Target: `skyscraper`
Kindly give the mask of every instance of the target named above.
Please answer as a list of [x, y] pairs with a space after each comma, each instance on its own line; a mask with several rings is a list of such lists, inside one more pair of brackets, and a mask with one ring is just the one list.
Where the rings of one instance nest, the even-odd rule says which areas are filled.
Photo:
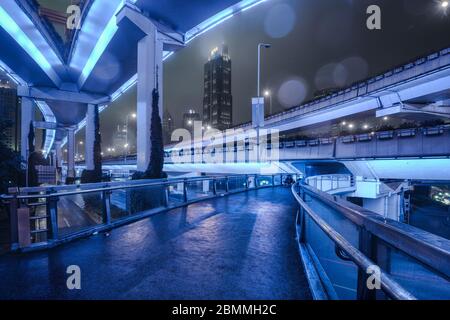
[[166, 109], [163, 115], [163, 120], [162, 124], [163, 132], [163, 139], [166, 144], [169, 144], [171, 141], [171, 136], [174, 129], [174, 124], [173, 119], [169, 112]]
[[192, 109], [191, 109], [186, 113], [184, 113], [183, 118], [183, 127], [192, 133], [194, 128], [194, 122], [196, 121], [200, 121], [201, 119], [201, 117], [199, 113]]
[[225, 130], [232, 126], [232, 105], [231, 82], [231, 61], [228, 53], [228, 49], [226, 45], [223, 45], [221, 53], [217, 47], [211, 51], [210, 57], [204, 68], [204, 91], [203, 118], [204, 126], [210, 126], [213, 128], [220, 130]]
[[18, 151], [19, 141], [19, 126], [18, 122], [19, 116], [19, 98], [17, 95], [17, 89], [12, 85], [10, 80], [0, 75], [0, 119], [7, 122], [9, 126], [5, 130], [6, 141], [4, 142], [7, 146], [13, 150]]

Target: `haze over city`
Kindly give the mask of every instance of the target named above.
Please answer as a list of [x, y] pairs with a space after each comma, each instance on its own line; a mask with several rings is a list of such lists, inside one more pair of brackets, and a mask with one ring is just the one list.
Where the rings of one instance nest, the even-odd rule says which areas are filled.
[[[262, 53], [262, 89], [270, 91], [273, 96], [273, 112], [279, 112], [308, 100], [319, 90], [343, 87], [377, 74], [424, 54], [443, 48], [447, 43], [441, 32], [450, 30], [450, 21], [433, 1], [413, 0], [390, 1], [312, 0], [273, 0], [236, 15], [191, 42], [186, 48], [170, 57], [164, 64], [164, 109], [174, 118], [174, 128], [181, 128], [184, 113], [191, 109], [196, 110], [201, 116], [203, 107], [203, 87], [204, 65], [208, 60], [211, 50], [224, 44], [228, 45], [232, 66], [233, 125], [251, 121], [251, 98], [256, 95], [257, 43], [268, 42], [273, 46]], [[124, 114], [135, 112], [136, 100], [136, 86], [102, 113], [102, 135], [105, 145], [112, 145], [112, 137], [118, 125], [125, 124]], [[378, 4], [382, 11], [382, 30], [371, 31], [366, 28], [366, 10], [369, 4]], [[134, 122], [130, 122], [129, 138], [133, 140], [135, 129]]]

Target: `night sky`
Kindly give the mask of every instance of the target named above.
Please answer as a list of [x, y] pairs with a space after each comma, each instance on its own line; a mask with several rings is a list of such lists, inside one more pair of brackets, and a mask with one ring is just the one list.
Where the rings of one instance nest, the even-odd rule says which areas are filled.
[[[397, 65], [406, 63], [418, 56], [450, 46], [449, 34], [450, 28], [450, 8], [447, 16], [437, 0], [268, 0], [262, 4], [235, 16], [192, 42], [185, 48], [168, 59], [164, 65], [164, 107], [175, 120], [176, 127], [180, 127], [183, 113], [190, 109], [194, 109], [201, 113], [203, 92], [203, 67], [208, 58], [211, 49], [224, 43], [228, 44], [232, 65], [233, 122], [237, 124], [250, 121], [251, 113], [251, 97], [256, 95], [256, 47], [259, 42], [272, 43], [272, 48], [263, 51], [262, 78], [262, 88], [270, 90], [273, 97], [273, 111], [277, 112], [310, 99], [318, 89], [347, 86], [354, 82], [383, 72]], [[136, 111], [136, 89], [134, 88], [102, 113], [101, 123], [104, 148], [112, 143], [112, 130], [125, 121], [125, 113]], [[382, 12], [382, 30], [371, 31], [366, 28], [367, 7], [373, 4], [380, 5]], [[130, 140], [133, 140], [135, 125], [130, 125]]]

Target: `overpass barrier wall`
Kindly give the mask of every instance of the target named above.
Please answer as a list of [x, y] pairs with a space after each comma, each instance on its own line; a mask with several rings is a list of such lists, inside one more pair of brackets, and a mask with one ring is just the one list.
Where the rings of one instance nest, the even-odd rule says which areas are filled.
[[[268, 149], [279, 147], [279, 160], [324, 160], [370, 158], [403, 158], [446, 157], [450, 157], [450, 125], [442, 125], [437, 127], [401, 129], [343, 136], [339, 137], [322, 138], [307, 140], [284, 141], [276, 145], [267, 144]], [[220, 154], [221, 163], [230, 162], [251, 162], [249, 154], [254, 151], [255, 146], [246, 144], [238, 146], [220, 146], [210, 149], [206, 152], [198, 148], [174, 149], [165, 152], [165, 163], [175, 163], [174, 156], [180, 159], [180, 155], [186, 161], [182, 163], [193, 163], [198, 159], [205, 164], [210, 159], [214, 159], [210, 154]]]
[[[75, 239], [88, 236], [139, 220], [152, 215], [200, 201], [219, 196], [261, 188], [282, 185], [288, 175], [282, 174], [275, 175], [250, 175], [216, 176], [161, 180], [141, 180], [122, 182], [95, 184], [88, 184], [77, 186], [64, 186], [25, 188], [18, 190], [11, 190], [10, 194], [1, 196], [2, 203], [8, 207], [10, 220], [11, 250], [19, 250], [26, 251], [51, 247]], [[296, 180], [297, 176], [289, 175]]]
[[[292, 191], [299, 205], [297, 220], [297, 234], [300, 250], [313, 294], [315, 299], [450, 299], [450, 241], [413, 227], [383, 217], [339, 198], [323, 192], [302, 183], [298, 183], [292, 187]], [[368, 282], [376, 287], [376, 279], [380, 280], [380, 290], [371, 290], [367, 284]]]
[[[360, 98], [370, 97], [384, 91], [389, 92], [390, 88], [431, 75], [439, 71], [448, 69], [450, 65], [450, 47], [419, 58], [411, 62], [395, 68], [384, 73], [364, 81], [355, 84], [350, 87], [338, 91], [327, 96], [304, 104], [270, 116], [265, 119], [266, 125], [273, 127], [303, 116], [309, 114], [332, 107], [346, 102], [355, 101]], [[244, 123], [234, 128], [244, 128], [246, 129], [251, 127], [251, 123]]]

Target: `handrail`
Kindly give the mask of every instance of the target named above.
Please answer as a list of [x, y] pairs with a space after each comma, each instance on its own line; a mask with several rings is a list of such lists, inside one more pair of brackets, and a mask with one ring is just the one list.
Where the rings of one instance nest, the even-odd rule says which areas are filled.
[[[342, 235], [337, 232], [312, 210], [301, 198], [296, 192], [297, 184], [292, 185], [292, 192], [296, 200], [305, 211], [315, 222], [336, 244], [339, 248], [343, 250], [356, 265], [366, 271], [371, 266], [376, 264], [369, 259], [360, 251], [350, 244]], [[387, 274], [383, 271], [381, 271], [381, 286], [387, 295], [394, 299], [405, 300], [415, 300], [416, 298], [395, 281]]]
[[[203, 181], [217, 179], [215, 180], [237, 177], [243, 177], [238, 175], [233, 175], [231, 176], [213, 176], [201, 177], [183, 178], [167, 179], [161, 180], [154, 182], [140, 183], [131, 183], [128, 180], [128, 184], [124, 183], [119, 183], [115, 186], [107, 186], [99, 188], [87, 189], [83, 190], [78, 188], [83, 185], [72, 185], [62, 186], [62, 188], [67, 187], [76, 189], [73, 191], [57, 192], [49, 194], [17, 195], [0, 195], [0, 199], [4, 200], [13, 199], [13, 198], [21, 200], [29, 199], [42, 198], [44, 199], [53, 197], [62, 196], [68, 196], [78, 194], [84, 194], [96, 192], [108, 191], [112, 191], [122, 189], [138, 188], [142, 187], [159, 186], [164, 186], [175, 183], [190, 182]], [[36, 187], [36, 191], [32, 189], [26, 192], [34, 192], [55, 191], [55, 187]], [[97, 183], [94, 185], [101, 184], [102, 183]], [[139, 182], [136, 179], [135, 182]]]
[[[71, 190], [55, 190], [56, 187], [40, 188], [26, 188], [27, 194], [21, 194], [14, 190], [10, 194], [0, 196], [0, 200], [9, 206], [11, 238], [11, 250], [28, 250], [43, 249], [96, 233], [106, 231], [147, 217], [154, 214], [185, 206], [203, 200], [249, 190], [282, 185], [286, 174], [267, 175], [251, 174], [250, 175], [210, 176], [154, 180], [130, 181], [123, 183], [104, 184], [100, 183], [76, 186], [69, 186]], [[99, 220], [92, 224], [83, 222], [77, 227], [63, 234], [59, 234], [58, 215], [58, 203], [66, 196], [84, 195], [94, 193], [98, 194], [96, 216]], [[115, 190], [153, 192], [145, 187], [156, 187], [161, 189], [161, 200], [154, 199], [140, 207], [134, 207], [125, 200], [125, 207], [118, 210], [123, 213], [113, 217], [111, 196]], [[204, 182], [208, 182], [208, 191], [204, 190], [197, 194], [198, 182]], [[40, 220], [45, 221], [45, 227], [27, 224], [26, 220], [33, 221]], [[44, 205], [45, 214], [40, 214], [36, 216], [33, 208]], [[173, 191], [176, 199], [180, 195], [180, 199], [170, 200], [169, 198]], [[175, 190], [171, 190], [171, 185], [176, 185]], [[261, 179], [270, 181], [263, 184]], [[89, 215], [89, 210], [82, 213]], [[36, 233], [43, 236], [35, 237]]]
[[336, 210], [353, 223], [358, 226], [364, 228], [392, 246], [434, 269], [448, 279], [450, 279], [450, 240], [448, 240], [417, 228], [386, 218], [349, 202], [316, 189], [310, 186], [302, 184], [301, 188], [311, 196], [319, 199], [328, 206]]

